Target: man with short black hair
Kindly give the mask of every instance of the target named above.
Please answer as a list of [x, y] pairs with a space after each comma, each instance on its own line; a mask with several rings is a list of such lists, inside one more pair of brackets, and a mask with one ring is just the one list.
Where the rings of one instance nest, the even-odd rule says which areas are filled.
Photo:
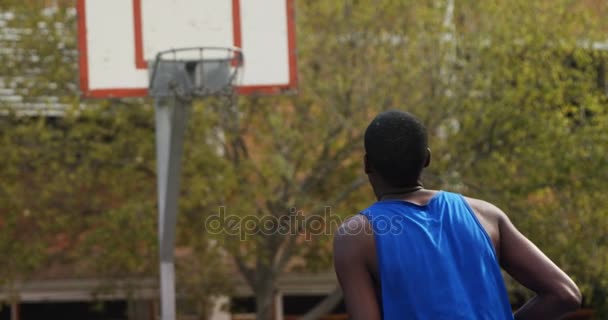
[[[334, 262], [337, 275], [344, 292], [345, 302], [351, 319], [377, 320], [410, 319], [519, 319], [556, 319], [580, 306], [581, 294], [575, 283], [531, 242], [516, 229], [505, 213], [490, 203], [449, 192], [424, 189], [420, 181], [421, 171], [430, 164], [431, 157], [424, 125], [408, 112], [389, 111], [380, 114], [371, 122], [365, 133], [365, 169], [378, 201], [340, 226], [334, 241]], [[513, 315], [501, 271], [501, 266], [516, 280], [537, 294]]]

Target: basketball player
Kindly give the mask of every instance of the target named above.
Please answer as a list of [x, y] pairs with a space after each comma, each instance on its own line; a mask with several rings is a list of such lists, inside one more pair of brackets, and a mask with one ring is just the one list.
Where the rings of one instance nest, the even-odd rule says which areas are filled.
[[[334, 242], [336, 274], [343, 289], [347, 309], [351, 319], [371, 320], [418, 319], [438, 320], [443, 319], [535, 319], [557, 319], [581, 305], [581, 294], [575, 283], [513, 225], [505, 213], [490, 203], [449, 192], [424, 189], [419, 181], [422, 170], [429, 165], [431, 157], [425, 127], [412, 114], [396, 111], [380, 113], [369, 125], [365, 133], [365, 169], [378, 201], [362, 212], [346, 221], [339, 229]], [[501, 271], [501, 267], [516, 280], [534, 292], [535, 296], [513, 315]]]

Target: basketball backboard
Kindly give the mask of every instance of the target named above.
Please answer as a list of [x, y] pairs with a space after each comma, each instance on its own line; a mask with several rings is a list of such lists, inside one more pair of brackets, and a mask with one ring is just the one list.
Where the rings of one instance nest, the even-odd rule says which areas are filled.
[[211, 47], [240, 48], [245, 61], [235, 84], [239, 94], [272, 94], [294, 89], [297, 84], [294, 13], [293, 0], [78, 0], [80, 68], [80, 83], [83, 96], [97, 98], [139, 97], [148, 95], [149, 75], [148, 64], [152, 64], [158, 52], [174, 49], [197, 47]]

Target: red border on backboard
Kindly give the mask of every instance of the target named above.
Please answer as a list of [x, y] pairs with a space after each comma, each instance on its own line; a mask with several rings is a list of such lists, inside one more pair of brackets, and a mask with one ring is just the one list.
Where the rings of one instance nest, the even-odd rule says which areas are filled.
[[233, 29], [233, 45], [238, 48], [242, 48], [242, 38], [241, 17], [240, 0], [232, 0], [232, 7]]
[[86, 7], [85, 0], [77, 0], [76, 7], [77, 5], [78, 23], [79, 57], [80, 79], [80, 89], [83, 96], [89, 98], [108, 98], [131, 97], [142, 97], [148, 95], [148, 89], [106, 89], [90, 90], [89, 85], [88, 54], [86, 22]]
[[[128, 89], [119, 88], [113, 89], [100, 89], [90, 90], [89, 83], [88, 56], [86, 22], [86, 0], [77, 0], [77, 8], [79, 35], [78, 33], [79, 45], [80, 89], [82, 93], [83, 97], [93, 98], [143, 97], [148, 95], [148, 88]], [[289, 84], [250, 86], [237, 87], [237, 93], [241, 95], [270, 94], [278, 94], [287, 91], [296, 89], [298, 80], [297, 73], [295, 17], [295, 11], [294, 0], [286, 0], [287, 16], [289, 63]], [[147, 63], [144, 58], [143, 49], [142, 19], [141, 12], [141, 0], [133, 0], [135, 55], [135, 66], [139, 69], [147, 69]], [[233, 35], [234, 47], [242, 47], [241, 21], [240, 16], [240, 0], [233, 0]]]
[[286, 0], [287, 18], [288, 47], [289, 77], [289, 83], [281, 85], [247, 86], [237, 88], [237, 93], [241, 95], [268, 94], [279, 94], [283, 92], [296, 89], [298, 81], [297, 74], [296, 38], [295, 19], [295, 7], [294, 0]]
[[[133, 0], [134, 31], [135, 53], [135, 64], [138, 69], [148, 69], [148, 65], [144, 56], [143, 41], [144, 43], [143, 34], [143, 24], [141, 4], [141, 0]], [[242, 48], [241, 22], [240, 7], [240, 0], [232, 0], [232, 9], [233, 31], [233, 47]]]
[[133, 0], [134, 31], [135, 55], [135, 64], [137, 69], [147, 69], [148, 67], [147, 62], [144, 57], [143, 42], [143, 36], [142, 25], [143, 25], [141, 5], [141, 0]]

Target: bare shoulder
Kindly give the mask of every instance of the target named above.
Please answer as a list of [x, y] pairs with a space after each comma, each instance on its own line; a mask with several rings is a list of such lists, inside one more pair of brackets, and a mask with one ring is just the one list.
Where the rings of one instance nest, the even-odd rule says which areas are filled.
[[503, 219], [507, 218], [506, 214], [499, 208], [493, 204], [489, 202], [482, 200], [474, 198], [469, 197], [465, 197], [466, 200], [475, 213], [481, 216], [485, 219], [495, 223], [500, 223]]
[[358, 214], [349, 218], [342, 223], [338, 229], [334, 237], [334, 246], [335, 258], [343, 257], [349, 259], [355, 256], [361, 257], [367, 252], [369, 248], [374, 246], [372, 228], [370, 223], [366, 217], [361, 214]]
[[475, 215], [492, 241], [498, 259], [500, 260], [501, 252], [501, 226], [507, 218], [506, 214], [496, 206], [489, 202], [483, 200], [467, 197], [465, 199], [473, 211]]
[[366, 231], [371, 231], [371, 225], [367, 218], [361, 214], [357, 214], [345, 220], [339, 227], [336, 234], [335, 239], [346, 239], [355, 237], [360, 235]]

